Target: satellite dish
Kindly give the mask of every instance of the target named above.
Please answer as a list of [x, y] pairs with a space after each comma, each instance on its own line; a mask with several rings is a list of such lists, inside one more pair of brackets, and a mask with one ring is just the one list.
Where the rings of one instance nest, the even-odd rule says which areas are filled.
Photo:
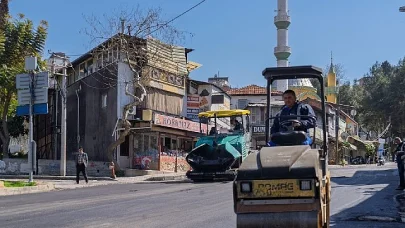
[[353, 116], [355, 116], [357, 113], [358, 112], [354, 109], [350, 111], [350, 114]]
[[346, 140], [348, 138], [349, 134], [345, 132], [342, 132], [341, 134], [341, 138], [344, 140]]

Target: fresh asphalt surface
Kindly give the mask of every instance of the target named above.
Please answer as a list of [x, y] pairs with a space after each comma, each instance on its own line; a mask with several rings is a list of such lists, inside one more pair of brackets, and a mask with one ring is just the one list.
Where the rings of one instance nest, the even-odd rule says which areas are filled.
[[[0, 227], [4, 228], [13, 227], [106, 227], [137, 227], [141, 228], [157, 227], [168, 228], [217, 227], [221, 228], [236, 227], [236, 217], [233, 211], [232, 190], [231, 183], [216, 182], [196, 184], [192, 183], [165, 183], [117, 184], [43, 193], [0, 197]], [[331, 168], [333, 185], [332, 190], [332, 222], [331, 227], [342, 227], [346, 228], [357, 227], [405, 227], [404, 223], [369, 222], [358, 221], [358, 216], [372, 215], [394, 217], [398, 216], [394, 195], [400, 193], [394, 190], [397, 184], [397, 177], [394, 170], [396, 164], [392, 163], [382, 167], [378, 167], [374, 165], [353, 167]]]

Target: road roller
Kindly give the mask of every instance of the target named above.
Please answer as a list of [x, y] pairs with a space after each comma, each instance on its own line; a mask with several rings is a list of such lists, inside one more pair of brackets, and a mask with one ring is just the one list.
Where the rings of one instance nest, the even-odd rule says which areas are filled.
[[[294, 67], [281, 67], [267, 68], [262, 72], [267, 82], [266, 142], [273, 142], [266, 147], [262, 147], [260, 151], [251, 153], [240, 166], [233, 182], [234, 211], [237, 217], [237, 228], [244, 228], [325, 228], [329, 227], [330, 215], [330, 203], [331, 189], [330, 174], [327, 163], [327, 136], [325, 102], [325, 92], [323, 85], [320, 89], [322, 126], [314, 127], [311, 135], [303, 131], [291, 129], [270, 135], [270, 121], [278, 116], [271, 116], [271, 84], [276, 80], [311, 78], [319, 80], [320, 84], [324, 85], [321, 69], [313, 66], [298, 66]], [[296, 115], [284, 122], [293, 122], [303, 118], [317, 118], [313, 117]], [[311, 145], [304, 143], [306, 139], [313, 136]], [[314, 134], [317, 128], [320, 134]]]

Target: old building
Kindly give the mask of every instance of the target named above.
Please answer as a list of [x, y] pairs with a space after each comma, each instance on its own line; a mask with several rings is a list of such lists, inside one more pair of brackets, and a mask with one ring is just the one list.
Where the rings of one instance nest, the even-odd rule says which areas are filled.
[[[245, 109], [248, 104], [251, 103], [265, 103], [267, 98], [266, 99], [267, 90], [266, 92], [266, 87], [262, 87], [257, 85], [249, 85], [244, 87], [238, 88], [233, 88], [226, 92], [232, 97], [231, 102], [231, 108], [234, 109]], [[278, 101], [282, 100], [282, 92], [276, 91], [272, 91], [271, 94], [271, 100], [274, 101]]]
[[[245, 109], [249, 110], [251, 113], [251, 118], [250, 120], [252, 136], [252, 147], [254, 148], [258, 148], [262, 147], [266, 145], [265, 137], [265, 133], [266, 109], [267, 105], [266, 102], [257, 102], [259, 103], [249, 102]], [[271, 110], [273, 114], [276, 114], [284, 104], [284, 102], [282, 101], [273, 101], [271, 104]], [[273, 122], [271, 118], [270, 122], [270, 126]]]
[[[199, 124], [182, 118], [186, 79], [189, 72], [187, 64], [187, 54], [192, 50], [184, 48], [165, 44], [155, 39], [140, 39], [126, 36], [125, 38], [135, 45], [138, 55], [129, 55], [130, 62], [135, 66], [143, 66], [136, 69], [146, 90], [146, 95], [142, 103], [128, 112], [128, 119], [132, 124], [131, 132], [123, 143], [116, 149], [115, 158], [121, 168], [132, 168], [166, 170], [172, 170], [174, 165], [172, 154], [176, 153], [176, 162], [181, 150], [187, 151], [191, 149], [195, 136], [200, 133]], [[126, 53], [120, 49], [119, 35], [111, 38], [72, 62], [72, 69], [69, 73], [67, 103], [68, 155], [75, 151], [81, 144], [92, 160], [103, 161], [108, 161], [107, 147], [117, 139], [123, 130], [119, 123], [123, 116], [123, 108], [134, 99], [126, 94], [125, 90], [140, 96], [142, 89], [132, 86], [134, 79], [134, 72], [128, 64]], [[179, 160], [179, 166], [184, 167], [183, 163]]]
[[[231, 96], [226, 93], [221, 87], [214, 83], [206, 82], [195, 80], [190, 79], [188, 82], [188, 87], [187, 102], [184, 111], [186, 113], [182, 114], [193, 121], [199, 122], [198, 115], [199, 112], [211, 111], [224, 110], [230, 110]], [[224, 128], [230, 128], [230, 122], [229, 118], [220, 118], [217, 122], [218, 126]]]
[[215, 73], [214, 77], [208, 78], [208, 82], [213, 84], [219, 87], [225, 91], [227, 91], [231, 89], [231, 87], [229, 83], [229, 77], [220, 77], [218, 74], [220, 73], [216, 74]]

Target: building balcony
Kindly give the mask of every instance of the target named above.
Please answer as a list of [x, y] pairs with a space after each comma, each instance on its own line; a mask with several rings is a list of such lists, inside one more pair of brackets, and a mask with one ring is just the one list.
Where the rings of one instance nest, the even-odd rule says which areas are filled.
[[287, 29], [291, 23], [291, 19], [290, 16], [286, 15], [278, 15], [274, 17], [274, 22], [275, 26], [279, 29]]

